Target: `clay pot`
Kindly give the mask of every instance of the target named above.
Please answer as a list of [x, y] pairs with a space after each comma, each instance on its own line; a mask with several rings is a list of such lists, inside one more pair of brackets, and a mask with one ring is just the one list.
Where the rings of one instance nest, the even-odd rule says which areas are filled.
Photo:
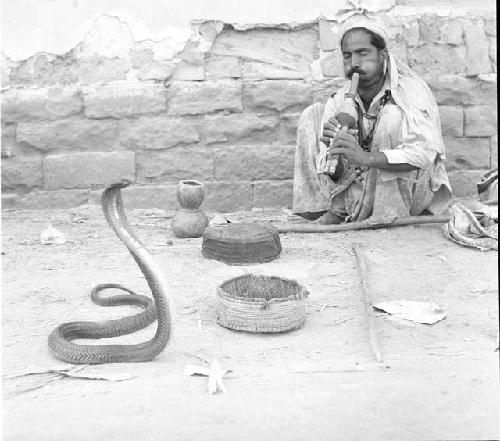
[[173, 232], [176, 237], [185, 238], [200, 237], [203, 233], [209, 222], [207, 217], [203, 211], [199, 209], [205, 197], [205, 184], [192, 180], [183, 180], [178, 183], [176, 194], [179, 205], [180, 206], [172, 218], [171, 227]]

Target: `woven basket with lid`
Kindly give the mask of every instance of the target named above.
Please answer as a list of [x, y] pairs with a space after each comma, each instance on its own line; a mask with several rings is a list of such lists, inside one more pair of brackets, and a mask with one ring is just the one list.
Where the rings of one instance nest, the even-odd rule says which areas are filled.
[[218, 286], [217, 291], [217, 322], [226, 328], [251, 332], [273, 333], [290, 331], [301, 327], [305, 320], [305, 305], [304, 300], [308, 295], [307, 290], [296, 281], [275, 276], [268, 276], [249, 274], [230, 279]]
[[271, 223], [263, 222], [249, 223], [230, 223], [223, 225], [217, 225], [206, 228], [203, 235], [202, 251], [203, 257], [219, 260], [231, 265], [242, 265], [254, 263], [261, 263], [270, 261], [278, 257], [282, 249], [278, 231]]

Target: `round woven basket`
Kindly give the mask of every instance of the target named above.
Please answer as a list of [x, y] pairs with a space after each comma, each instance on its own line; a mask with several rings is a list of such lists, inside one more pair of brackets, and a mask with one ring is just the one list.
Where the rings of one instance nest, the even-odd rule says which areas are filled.
[[263, 222], [254, 223], [230, 223], [223, 225], [212, 226], [205, 229], [203, 236], [202, 249], [202, 253], [204, 257], [218, 260], [230, 265], [243, 265], [247, 264], [268, 262], [278, 257], [282, 249], [278, 231], [271, 223]]
[[305, 320], [305, 305], [304, 300], [308, 293], [304, 287], [295, 281], [274, 276], [267, 276], [247, 274], [229, 280], [221, 284], [217, 289], [218, 302], [217, 307], [217, 322], [226, 328], [251, 332], [272, 333], [285, 332], [300, 328]]

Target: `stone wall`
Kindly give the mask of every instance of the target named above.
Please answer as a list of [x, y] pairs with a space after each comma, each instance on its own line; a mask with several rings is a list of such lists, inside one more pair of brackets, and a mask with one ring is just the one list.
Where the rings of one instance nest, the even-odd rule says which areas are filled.
[[[124, 191], [128, 207], [176, 209], [175, 186], [179, 179], [199, 179], [208, 185], [208, 194], [204, 207], [208, 210], [230, 211], [255, 207], [291, 205], [296, 125], [301, 111], [313, 102], [323, 101], [344, 83], [337, 37], [338, 19], [319, 19], [309, 23], [269, 25], [240, 25], [217, 22], [193, 22], [192, 37], [183, 46], [168, 39], [160, 41], [135, 41], [127, 25], [115, 17], [101, 16], [79, 45], [64, 55], [39, 53], [23, 61], [2, 60], [2, 201], [4, 207], [42, 208], [75, 206], [87, 202], [97, 202], [104, 184], [118, 177], [127, 177], [136, 183]], [[422, 12], [409, 6], [397, 6], [383, 14], [390, 31], [390, 47], [426, 80], [434, 92], [439, 103], [448, 158], [447, 168], [456, 196], [473, 195], [478, 177], [497, 162], [496, 85], [496, 23], [490, 11], [463, 12], [458, 11]]]

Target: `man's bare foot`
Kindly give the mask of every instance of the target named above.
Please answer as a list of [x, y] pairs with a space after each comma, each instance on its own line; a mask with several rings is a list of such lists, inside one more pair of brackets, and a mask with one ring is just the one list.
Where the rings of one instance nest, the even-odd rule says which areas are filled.
[[323, 225], [338, 224], [345, 222], [343, 221], [345, 220], [329, 211], [325, 213], [320, 217], [316, 220], [313, 222], [318, 223]]

